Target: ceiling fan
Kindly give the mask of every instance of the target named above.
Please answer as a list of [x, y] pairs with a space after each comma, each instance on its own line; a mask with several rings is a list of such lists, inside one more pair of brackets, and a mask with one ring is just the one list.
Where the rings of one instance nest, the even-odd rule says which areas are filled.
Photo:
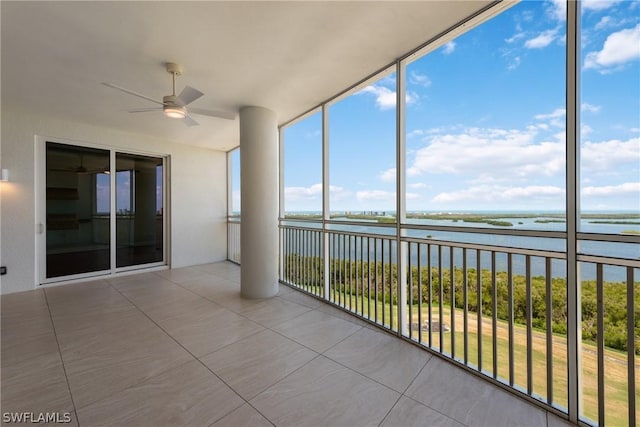
[[187, 110], [187, 105], [202, 97], [204, 94], [198, 90], [186, 85], [181, 93], [176, 96], [176, 77], [181, 75], [183, 70], [181, 66], [177, 64], [168, 62], [166, 65], [166, 71], [172, 75], [173, 87], [172, 94], [164, 96], [161, 101], [152, 98], [138, 93], [111, 83], [102, 82], [103, 85], [123, 92], [161, 105], [161, 107], [144, 108], [131, 110], [127, 112], [134, 113], [156, 111], [162, 111], [167, 117], [181, 119], [188, 126], [194, 126], [200, 124], [192, 118], [189, 114], [196, 114], [225, 119], [234, 120], [236, 116], [235, 113], [195, 108], [189, 107]]

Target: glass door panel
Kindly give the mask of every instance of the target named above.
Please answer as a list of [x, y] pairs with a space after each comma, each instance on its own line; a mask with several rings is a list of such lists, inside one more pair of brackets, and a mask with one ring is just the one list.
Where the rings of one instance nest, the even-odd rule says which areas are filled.
[[123, 267], [160, 262], [164, 261], [163, 182], [163, 159], [132, 154], [116, 153], [116, 267]]
[[46, 277], [51, 278], [96, 272], [110, 269], [110, 182], [109, 178], [110, 164], [110, 154], [108, 150], [89, 148], [57, 143], [46, 142]]

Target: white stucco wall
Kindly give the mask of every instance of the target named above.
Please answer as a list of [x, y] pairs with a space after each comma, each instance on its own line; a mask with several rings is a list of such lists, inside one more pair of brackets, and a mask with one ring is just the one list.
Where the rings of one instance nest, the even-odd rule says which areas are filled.
[[3, 109], [1, 119], [1, 165], [10, 170], [10, 183], [0, 183], [0, 263], [8, 268], [8, 274], [0, 277], [0, 293], [9, 293], [33, 289], [39, 285], [36, 275], [36, 213], [35, 176], [35, 137], [39, 136], [90, 143], [118, 149], [170, 155], [170, 190], [171, 222], [170, 226], [171, 248], [169, 259], [172, 268], [218, 261], [226, 259], [226, 153], [159, 139], [80, 123], [74, 123], [34, 114]]

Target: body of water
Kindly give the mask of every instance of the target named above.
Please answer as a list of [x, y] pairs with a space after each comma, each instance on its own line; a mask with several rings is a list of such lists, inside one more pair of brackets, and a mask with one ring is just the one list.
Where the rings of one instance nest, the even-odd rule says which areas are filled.
[[[472, 243], [495, 246], [532, 249], [560, 252], [566, 252], [566, 243], [565, 239], [507, 235], [498, 235], [430, 230], [406, 229], [407, 236], [446, 242]], [[502, 227], [481, 223], [466, 223], [461, 220], [423, 219], [407, 219], [408, 224], [432, 225], [437, 226], [476, 227], [515, 230], [566, 231], [565, 222], [535, 222], [542, 220], [558, 220], [558, 218], [543, 215], [527, 218], [495, 217], [493, 212], [491, 220], [506, 221], [512, 223], [512, 227]], [[579, 241], [579, 252], [585, 254], [636, 260], [640, 260], [640, 243], [627, 243], [588, 241]], [[582, 219], [578, 229], [584, 233], [619, 234], [627, 231], [640, 229], [640, 225], [621, 223], [629, 219], [605, 219], [611, 223], [593, 223], [599, 219]], [[362, 221], [362, 225], [331, 225], [331, 229], [343, 231], [394, 236], [395, 226], [384, 228], [367, 225], [367, 221]], [[626, 269], [621, 267], [604, 267], [605, 281], [626, 281]], [[562, 260], [553, 260], [551, 268], [552, 277], [566, 277], [566, 263]], [[543, 258], [533, 257], [531, 261], [531, 271], [534, 276], [545, 275], [545, 264]], [[580, 275], [583, 280], [595, 280], [595, 265], [580, 263]], [[515, 255], [512, 257], [514, 274], [525, 274], [525, 256]], [[496, 271], [507, 271], [507, 255], [499, 255], [496, 259]], [[488, 252], [482, 252], [480, 265], [482, 269], [490, 268], [490, 256]], [[462, 267], [463, 250], [454, 250], [454, 267]], [[476, 268], [475, 251], [468, 251], [467, 260], [468, 268]], [[450, 265], [449, 252], [448, 248], [443, 253], [442, 265], [448, 269]], [[286, 223], [309, 227], [312, 223], [292, 221]], [[437, 265], [438, 257], [437, 252], [431, 255], [432, 265]], [[417, 255], [413, 252], [411, 261], [414, 266], [417, 262]], [[640, 281], [640, 269], [635, 269], [635, 279]], [[395, 250], [393, 246], [391, 259], [395, 259]], [[426, 265], [425, 255], [421, 264]], [[359, 249], [352, 252], [354, 258]], [[321, 224], [312, 224], [319, 229]], [[373, 246], [369, 250], [373, 255]], [[378, 247], [378, 258], [381, 253]]]

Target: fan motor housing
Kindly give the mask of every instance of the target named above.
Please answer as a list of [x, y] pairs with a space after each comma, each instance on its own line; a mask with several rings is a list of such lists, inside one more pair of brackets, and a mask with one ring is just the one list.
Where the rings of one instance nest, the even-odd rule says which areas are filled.
[[178, 106], [179, 105], [175, 102], [177, 97], [174, 95], [168, 95], [163, 97], [163, 103], [166, 105]]

